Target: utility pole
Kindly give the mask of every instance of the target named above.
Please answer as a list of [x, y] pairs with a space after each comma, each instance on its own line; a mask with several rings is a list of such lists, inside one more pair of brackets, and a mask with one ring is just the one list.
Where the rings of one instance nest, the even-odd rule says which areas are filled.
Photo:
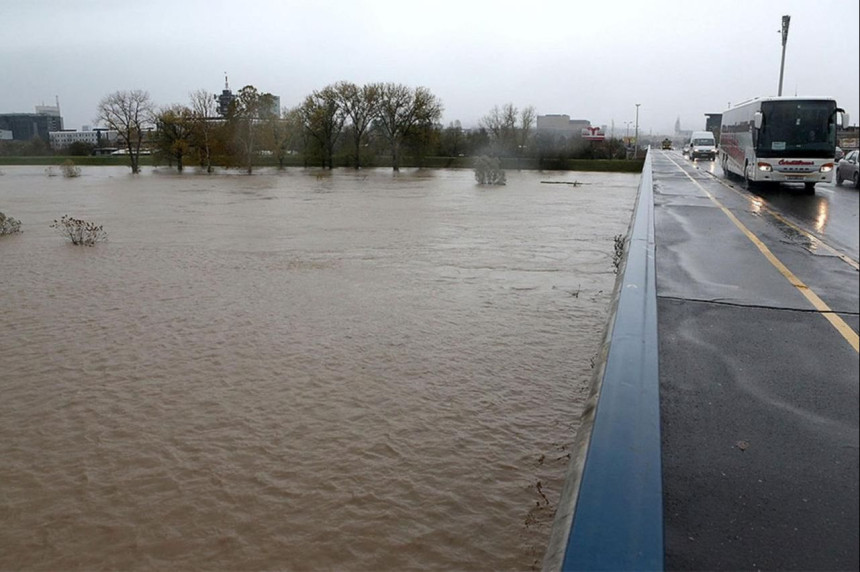
[[779, 81], [778, 96], [782, 96], [784, 71], [785, 57], [786, 47], [789, 28], [790, 20], [790, 15], [782, 15], [782, 22], [781, 32], [782, 38], [782, 53], [780, 71]]
[[638, 144], [639, 112], [639, 108], [641, 104], [637, 103], [635, 104], [636, 108], [635, 129], [635, 133], [634, 137], [635, 141], [634, 154], [634, 158], [638, 160], [638, 150], [639, 146]]

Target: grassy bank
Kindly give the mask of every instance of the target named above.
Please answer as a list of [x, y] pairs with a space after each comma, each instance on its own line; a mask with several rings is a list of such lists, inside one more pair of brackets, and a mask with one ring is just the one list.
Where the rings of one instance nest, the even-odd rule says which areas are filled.
[[[641, 172], [644, 159], [630, 160], [546, 159], [539, 160], [531, 158], [503, 158], [502, 167], [509, 170], [559, 170], [605, 172]], [[69, 159], [79, 166], [128, 166], [128, 158], [120, 156], [47, 156], [25, 157], [0, 156], [0, 166], [24, 165], [58, 166]], [[425, 157], [419, 163], [408, 160], [402, 162], [402, 167], [443, 168], [472, 168], [474, 157]], [[254, 166], [261, 167], [277, 167], [279, 162], [273, 157], [259, 157]], [[391, 167], [390, 159], [377, 157], [364, 166], [369, 167]], [[296, 156], [287, 157], [285, 167], [305, 167], [303, 158]], [[155, 164], [150, 156], [140, 156], [140, 166], [151, 166]], [[342, 167], [350, 167], [349, 163], [345, 162], [337, 164]], [[163, 160], [156, 164], [162, 167], [168, 167]], [[195, 165], [188, 163], [187, 167], [193, 169]], [[317, 166], [311, 163], [310, 167]]]

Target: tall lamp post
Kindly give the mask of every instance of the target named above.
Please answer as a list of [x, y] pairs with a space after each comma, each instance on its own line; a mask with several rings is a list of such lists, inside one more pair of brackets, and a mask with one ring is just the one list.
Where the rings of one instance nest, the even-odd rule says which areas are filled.
[[782, 15], [782, 22], [781, 32], [782, 38], [782, 51], [780, 71], [779, 81], [778, 96], [782, 96], [785, 56], [790, 20], [790, 15]]
[[635, 131], [634, 140], [635, 138], [634, 157], [636, 159], [638, 159], [638, 147], [639, 149], [638, 140], [638, 129], [639, 123], [638, 119], [639, 113], [639, 108], [641, 104], [637, 103], [635, 104], [636, 108]]

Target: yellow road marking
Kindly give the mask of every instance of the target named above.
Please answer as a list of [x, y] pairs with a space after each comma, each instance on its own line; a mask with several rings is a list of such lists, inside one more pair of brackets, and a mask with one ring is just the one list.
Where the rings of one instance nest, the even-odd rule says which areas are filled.
[[[860, 270], [860, 263], [848, 256], [840, 252], [816, 235], [787, 219], [763, 203], [758, 208], [766, 212], [784, 224], [807, 237], [812, 242], [822, 247], [851, 266], [856, 270]], [[714, 180], [739, 196], [749, 201], [751, 205], [755, 203], [751, 198], [720, 179], [714, 178]]]
[[821, 313], [852, 347], [856, 352], [860, 353], [860, 336], [849, 326], [812, 290], [806, 285], [783, 264], [761, 240], [751, 231], [728, 209], [687, 172], [671, 158], [668, 159], [680, 170], [701, 190], [706, 194], [709, 198], [758, 249], [779, 272]]

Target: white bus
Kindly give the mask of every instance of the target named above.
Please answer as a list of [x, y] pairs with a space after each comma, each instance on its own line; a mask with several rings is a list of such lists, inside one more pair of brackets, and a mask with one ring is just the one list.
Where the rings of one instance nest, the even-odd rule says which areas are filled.
[[806, 191], [813, 194], [816, 182], [831, 182], [834, 171], [837, 123], [837, 113], [841, 113], [843, 128], [848, 126], [849, 117], [830, 97], [758, 97], [722, 112], [719, 151], [721, 165], [727, 177], [733, 174], [743, 178], [747, 187], [763, 182], [775, 184], [786, 182], [803, 183]]

